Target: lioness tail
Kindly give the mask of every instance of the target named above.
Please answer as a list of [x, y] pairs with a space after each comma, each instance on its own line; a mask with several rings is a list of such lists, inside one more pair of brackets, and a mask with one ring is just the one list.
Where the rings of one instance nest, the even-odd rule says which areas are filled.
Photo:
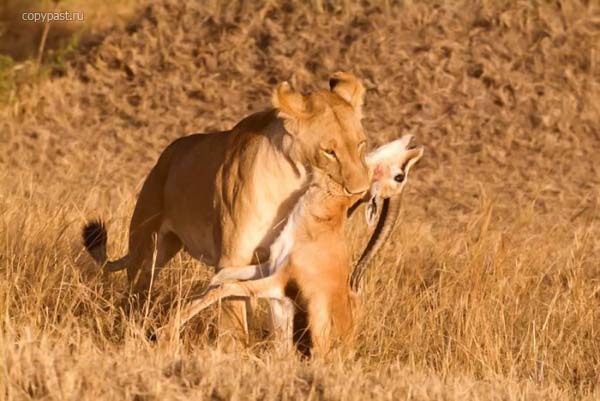
[[104, 267], [109, 271], [118, 271], [124, 269], [127, 265], [128, 259], [128, 255], [115, 261], [108, 261], [106, 250], [107, 242], [107, 232], [104, 223], [100, 220], [92, 220], [85, 225], [82, 232], [83, 242], [85, 247], [96, 263]]

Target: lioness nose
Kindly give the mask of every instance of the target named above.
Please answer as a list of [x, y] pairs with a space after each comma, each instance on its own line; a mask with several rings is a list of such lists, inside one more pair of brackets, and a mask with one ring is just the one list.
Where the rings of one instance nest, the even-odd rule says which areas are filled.
[[357, 164], [357, 166], [347, 171], [344, 180], [344, 190], [347, 195], [356, 195], [363, 194], [370, 189], [370, 181], [369, 172], [365, 162], [361, 160]]

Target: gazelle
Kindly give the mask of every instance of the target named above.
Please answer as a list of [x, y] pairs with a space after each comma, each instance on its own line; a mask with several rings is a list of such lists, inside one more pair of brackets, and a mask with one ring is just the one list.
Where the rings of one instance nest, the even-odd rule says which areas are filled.
[[[207, 290], [184, 307], [178, 320], [174, 319], [167, 329], [170, 335], [177, 334], [180, 326], [202, 310], [222, 299], [232, 297], [257, 297], [280, 301], [286, 306], [288, 326], [287, 339], [291, 345], [292, 319], [295, 307], [306, 313], [312, 349], [320, 354], [326, 354], [335, 343], [349, 338], [353, 325], [352, 305], [355, 294], [349, 284], [351, 262], [344, 234], [344, 226], [350, 206], [360, 199], [356, 196], [347, 196], [325, 175], [316, 174], [308, 189], [297, 202], [282, 232], [270, 248], [270, 258], [267, 262], [243, 267], [226, 267], [214, 276]], [[413, 135], [405, 135], [400, 139], [381, 146], [369, 154], [366, 158], [372, 177], [367, 208], [367, 221], [371, 223], [380, 199], [387, 199], [399, 196], [404, 188], [409, 170], [423, 156], [423, 148], [413, 146]]]

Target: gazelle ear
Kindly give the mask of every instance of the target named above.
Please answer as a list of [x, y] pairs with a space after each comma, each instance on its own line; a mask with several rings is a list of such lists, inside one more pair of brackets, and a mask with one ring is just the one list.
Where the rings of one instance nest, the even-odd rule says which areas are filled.
[[279, 114], [281, 117], [293, 120], [299, 120], [305, 118], [309, 115], [308, 110], [308, 105], [306, 97], [292, 89], [288, 82], [282, 82], [274, 91], [272, 97], [272, 103], [275, 108], [279, 110]]
[[329, 82], [330, 90], [338, 95], [354, 107], [357, 112], [361, 113], [364, 100], [365, 88], [357, 77], [352, 74], [345, 72], [336, 72], [331, 77]]
[[421, 147], [416, 149], [412, 149], [407, 152], [407, 161], [404, 168], [404, 172], [407, 174], [412, 166], [418, 162], [420, 160], [424, 153], [424, 149], [425, 148]]

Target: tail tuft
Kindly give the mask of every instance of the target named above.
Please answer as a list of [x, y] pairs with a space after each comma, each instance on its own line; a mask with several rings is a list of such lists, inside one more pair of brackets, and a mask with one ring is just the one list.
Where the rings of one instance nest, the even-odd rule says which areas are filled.
[[101, 264], [106, 261], [106, 255], [107, 233], [104, 223], [100, 220], [93, 220], [86, 224], [83, 229], [82, 234], [84, 246], [97, 262]]
[[85, 225], [84, 229], [82, 234], [85, 247], [89, 251], [100, 246], [106, 246], [107, 242], [107, 232], [104, 223], [100, 220], [94, 220]]

